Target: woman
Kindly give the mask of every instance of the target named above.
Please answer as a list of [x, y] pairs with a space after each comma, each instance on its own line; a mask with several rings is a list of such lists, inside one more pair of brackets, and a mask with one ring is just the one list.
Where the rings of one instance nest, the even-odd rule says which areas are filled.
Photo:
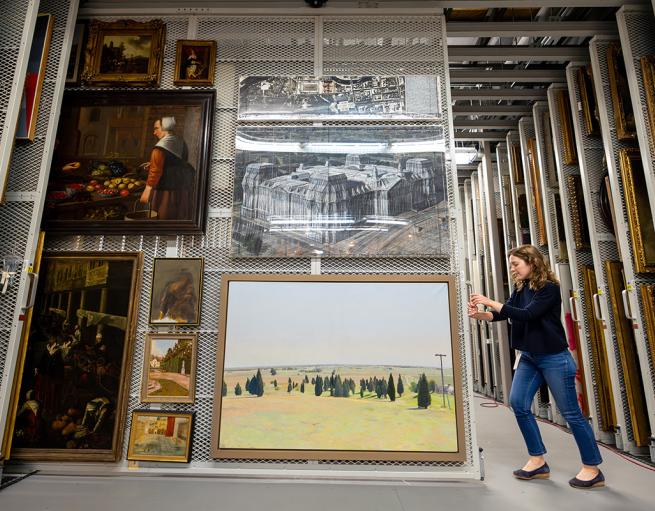
[[[568, 482], [573, 488], [590, 488], [604, 486], [604, 477], [598, 466], [602, 461], [592, 430], [579, 407], [575, 386], [576, 366], [567, 348], [567, 343], [560, 317], [561, 309], [561, 299], [558, 280], [549, 269], [541, 253], [533, 245], [523, 245], [509, 251], [510, 270], [515, 284], [515, 290], [504, 305], [479, 294], [472, 294], [468, 306], [468, 316], [474, 319], [489, 321], [511, 320], [510, 346], [520, 351], [520, 357], [511, 387], [510, 402], [530, 456], [523, 468], [513, 472], [516, 478], [524, 480], [549, 477], [550, 470], [544, 458], [546, 452], [537, 423], [531, 411], [531, 404], [538, 389], [544, 382], [548, 385], [560, 411], [568, 423], [581, 455], [583, 466], [576, 476]], [[486, 306], [492, 310], [482, 312], [478, 311], [478, 305]]]

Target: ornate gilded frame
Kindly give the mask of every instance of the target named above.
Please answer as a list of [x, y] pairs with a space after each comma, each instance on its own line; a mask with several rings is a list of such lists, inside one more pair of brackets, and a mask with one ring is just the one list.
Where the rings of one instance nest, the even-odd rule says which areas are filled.
[[[173, 83], [177, 86], [213, 86], [216, 63], [216, 57], [217, 45], [215, 40], [208, 41], [200, 40], [178, 40], [176, 43], [176, 58]], [[208, 58], [206, 63], [207, 71], [207, 79], [197, 79], [180, 77], [183, 70], [183, 65], [184, 49], [187, 47], [192, 47], [208, 49]]]
[[649, 119], [651, 136], [649, 138], [651, 144], [654, 144], [653, 137], [655, 134], [655, 55], [651, 55], [640, 58], [640, 61], [644, 84], [645, 94]]
[[519, 185], [524, 184], [523, 166], [519, 147], [516, 143], [511, 143], [509, 147], [510, 147], [511, 160], [512, 164], [512, 169], [514, 180], [514, 185]]
[[536, 213], [538, 244], [545, 247], [548, 244], [545, 221], [543, 206], [543, 199], [541, 194], [540, 177], [540, 170], [538, 162], [536, 139], [531, 137], [528, 141], [528, 155], [530, 167], [530, 172], [532, 184], [532, 191], [534, 199], [534, 205]]
[[[636, 140], [637, 135], [634, 123], [634, 112], [627, 83], [625, 65], [620, 44], [618, 41], [614, 41], [608, 46], [606, 55], [608, 68], [608, 74], [614, 114], [617, 138], [621, 141], [631, 141]], [[630, 124], [630, 115], [633, 121]]]
[[645, 323], [646, 336], [651, 357], [651, 360], [655, 360], [655, 284], [648, 285], [643, 285], [641, 288], [642, 301]]
[[586, 216], [586, 209], [583, 196], [581, 177], [578, 175], [569, 175], [566, 179], [567, 192], [568, 196], [569, 204], [571, 208], [571, 219], [574, 237], [574, 242], [576, 250], [590, 250], [591, 244], [588, 223]]
[[569, 96], [567, 90], [561, 90], [557, 92], [556, 98], [560, 119], [560, 126], [562, 131], [563, 151], [563, 160], [565, 164], [570, 165], [577, 164], [577, 152], [573, 129], [572, 119], [572, 115], [570, 107]]
[[[131, 20], [121, 20], [110, 22], [105, 22], [94, 20], [89, 24], [89, 34], [87, 46], [85, 52], [85, 65], [81, 80], [85, 85], [96, 86], [110, 86], [114, 85], [146, 87], [158, 87], [160, 82], [165, 40], [165, 24], [160, 18], [146, 22], [138, 22]], [[101, 70], [104, 37], [113, 36], [151, 36], [151, 44], [146, 73], [108, 73]]]
[[[171, 334], [163, 333], [147, 333], [146, 336], [144, 350], [144, 359], [141, 392], [141, 402], [164, 403], [193, 403], [195, 398], [195, 389], [197, 366], [197, 333], [175, 333]], [[157, 340], [188, 340], [191, 345], [191, 352], [189, 372], [189, 387], [187, 396], [159, 395], [153, 395], [148, 393], [149, 384], [151, 380], [150, 375], [150, 362], [152, 351], [152, 343]]]
[[649, 198], [639, 148], [625, 148], [620, 150], [620, 164], [632, 245], [635, 271], [639, 273], [655, 273], [655, 228], [649, 206]]
[[614, 317], [615, 330], [620, 357], [620, 361], [623, 371], [624, 381], [635, 445], [641, 447], [648, 445], [650, 429], [648, 423], [647, 407], [642, 383], [638, 357], [632, 321], [626, 318], [623, 308], [623, 300], [622, 293], [625, 288], [625, 278], [623, 270], [623, 263], [616, 261], [605, 261], [605, 267], [608, 278], [609, 299]]

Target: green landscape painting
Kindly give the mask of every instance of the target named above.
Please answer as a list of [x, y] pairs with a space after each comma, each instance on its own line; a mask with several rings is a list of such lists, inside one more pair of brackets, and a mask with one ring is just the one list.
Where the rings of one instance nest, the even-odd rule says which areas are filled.
[[217, 381], [220, 391], [220, 412], [218, 448], [230, 450], [341, 451], [427, 453], [455, 453], [459, 451], [456, 388], [459, 383], [454, 375], [451, 340], [451, 324], [448, 282], [247, 282], [231, 281], [229, 286], [222, 385]]

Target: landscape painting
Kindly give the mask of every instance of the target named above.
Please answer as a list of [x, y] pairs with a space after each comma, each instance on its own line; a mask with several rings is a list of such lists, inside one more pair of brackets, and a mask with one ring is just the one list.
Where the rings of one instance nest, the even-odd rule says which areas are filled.
[[197, 334], [157, 334], [151, 333], [146, 336], [145, 356], [141, 398], [141, 402], [194, 402]]
[[236, 135], [235, 180], [233, 205], [231, 254], [235, 257], [451, 257], [449, 207], [448, 202], [445, 147], [442, 126], [403, 127], [378, 125], [358, 127], [287, 127], [275, 126], [238, 128]]
[[464, 460], [462, 400], [457, 327], [455, 278], [446, 276], [350, 276], [224, 275], [221, 287], [221, 321], [223, 337], [218, 353], [212, 450], [215, 458], [292, 459], [355, 459], [447, 461]]

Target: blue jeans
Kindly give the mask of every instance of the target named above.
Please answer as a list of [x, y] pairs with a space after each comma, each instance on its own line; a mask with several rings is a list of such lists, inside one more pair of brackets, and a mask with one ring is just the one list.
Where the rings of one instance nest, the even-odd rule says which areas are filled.
[[535, 394], [543, 383], [547, 384], [562, 415], [568, 423], [579, 450], [583, 464], [595, 466], [601, 463], [602, 459], [591, 427], [582, 413], [578, 403], [575, 383], [576, 365], [568, 349], [555, 354], [541, 354], [522, 352], [518, 367], [515, 373], [510, 392], [510, 405], [513, 410], [530, 455], [539, 456], [546, 453], [537, 423], [531, 411], [531, 407]]

